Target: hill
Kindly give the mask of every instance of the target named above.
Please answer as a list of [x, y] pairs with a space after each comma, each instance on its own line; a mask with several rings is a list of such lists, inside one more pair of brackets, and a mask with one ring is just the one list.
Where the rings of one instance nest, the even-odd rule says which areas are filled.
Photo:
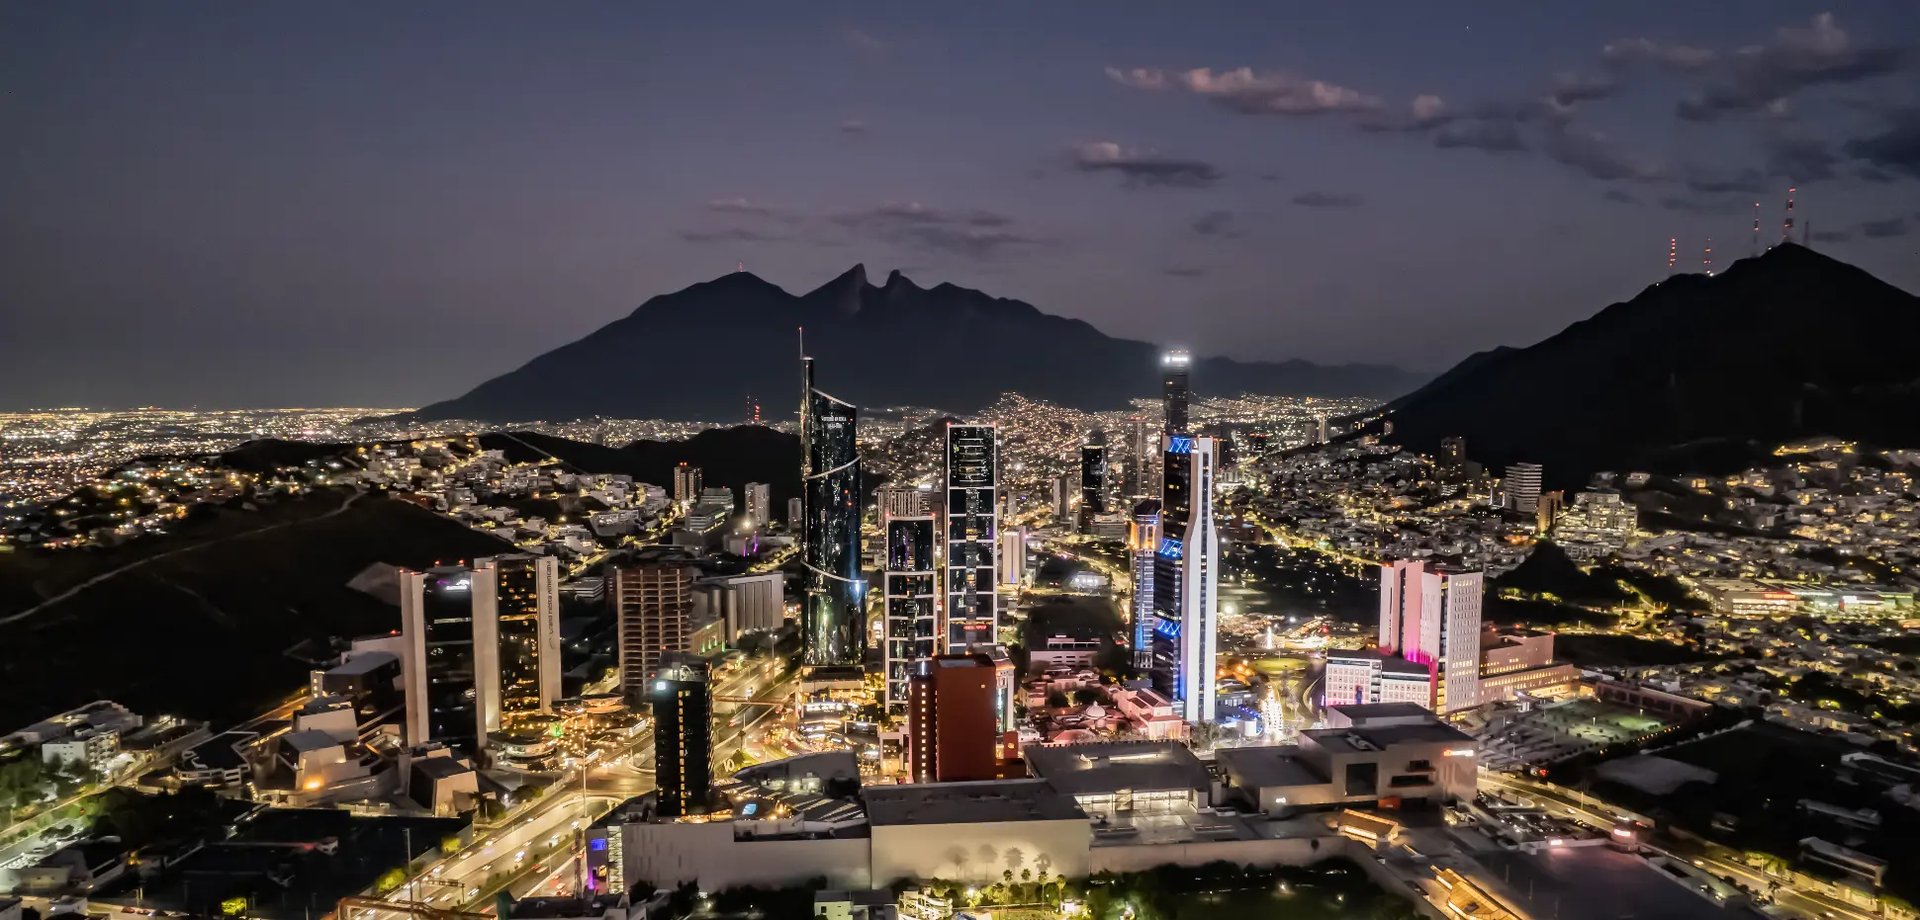
[[1513, 461], [1542, 462], [1549, 485], [1578, 486], [1594, 471], [1718, 472], [1743, 467], [1782, 442], [1825, 435], [1886, 446], [1920, 446], [1920, 369], [1908, 345], [1920, 334], [1920, 300], [1855, 268], [1790, 242], [1735, 264], [1718, 276], [1680, 274], [1532, 346], [1484, 351], [1388, 406], [1395, 441], [1429, 452], [1446, 436], [1465, 436], [1468, 455], [1495, 470]]
[[[805, 327], [807, 351], [818, 359], [821, 388], [861, 406], [930, 406], [957, 412], [975, 412], [1008, 391], [1088, 410], [1122, 409], [1131, 398], [1157, 391], [1158, 345], [1109, 337], [1086, 322], [1045, 314], [1031, 305], [948, 284], [923, 289], [897, 271], [876, 287], [859, 264], [827, 284], [799, 297], [744, 271], [650, 299], [632, 313], [460, 396], [424, 407], [410, 416], [418, 419], [557, 420], [596, 416], [677, 419], [739, 418], [751, 397], [775, 408], [798, 402], [798, 329]], [[1369, 365], [1324, 366], [1296, 360], [1277, 363], [1198, 359], [1192, 373], [1196, 393], [1228, 395], [1247, 393], [1386, 397], [1406, 390], [1424, 378], [1389, 367]]]
[[799, 496], [800, 443], [797, 436], [762, 426], [705, 429], [689, 439], [674, 441], [641, 440], [617, 448], [529, 432], [492, 433], [479, 436], [482, 449], [501, 449], [512, 462], [533, 462], [550, 457], [581, 471], [592, 473], [625, 473], [638, 480], [671, 489], [674, 467], [682, 462], [701, 468], [704, 485], [732, 487], [737, 502], [744, 502], [744, 485], [749, 482], [768, 482], [774, 516], [784, 518], [786, 499]]
[[403, 502], [334, 490], [285, 499], [252, 510], [218, 507], [183, 522], [172, 534], [96, 551], [24, 551], [0, 555], [0, 673], [5, 674], [6, 692], [0, 694], [0, 725], [17, 726], [93, 699], [112, 698], [148, 714], [167, 713], [215, 720], [217, 726], [251, 716], [302, 685], [308, 667], [282, 653], [302, 640], [385, 632], [399, 628], [398, 609], [348, 587], [348, 581], [374, 562], [421, 568], [434, 562], [512, 551], [505, 543]]

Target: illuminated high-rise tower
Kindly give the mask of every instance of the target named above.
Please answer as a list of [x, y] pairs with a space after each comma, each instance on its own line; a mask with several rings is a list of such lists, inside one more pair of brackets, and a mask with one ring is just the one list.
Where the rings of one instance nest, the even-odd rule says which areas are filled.
[[494, 622], [489, 609], [476, 612], [472, 569], [449, 565], [422, 571], [401, 570], [400, 593], [404, 647], [402, 670], [406, 707], [406, 742], [411, 745], [440, 742], [476, 753], [484, 748], [487, 731], [480, 710], [480, 675], [488, 663], [480, 661], [481, 650], [492, 648]]
[[946, 442], [945, 568], [944, 572], [945, 624], [942, 635], [946, 650], [958, 652], [977, 644], [991, 644], [997, 641], [997, 594], [999, 512], [997, 470], [997, 426], [990, 424], [948, 424]]
[[804, 661], [811, 665], [857, 665], [862, 661], [865, 643], [864, 590], [860, 566], [860, 473], [856, 439], [857, 408], [814, 387], [814, 360], [803, 355], [802, 456], [804, 604], [802, 614]]
[[473, 574], [475, 616], [490, 612], [495, 615], [494, 650], [480, 650], [479, 661], [486, 666], [479, 671], [479, 700], [488, 732], [524, 717], [548, 712], [561, 694], [560, 642], [558, 620], [558, 558], [526, 554], [513, 554], [477, 559]]
[[1106, 444], [1089, 442], [1081, 447], [1080, 453], [1081, 469], [1079, 518], [1081, 532], [1087, 532], [1094, 516], [1107, 514], [1108, 468], [1109, 470]]
[[1128, 549], [1133, 591], [1130, 607], [1131, 619], [1133, 666], [1142, 673], [1150, 672], [1153, 665], [1154, 576], [1160, 532], [1161, 502], [1151, 499], [1140, 502], [1134, 507], [1129, 527]]
[[1154, 619], [1151, 677], [1156, 688], [1176, 702], [1184, 719], [1193, 723], [1212, 722], [1216, 719], [1217, 676], [1214, 663], [1217, 650], [1219, 546], [1212, 508], [1212, 495], [1216, 469], [1215, 439], [1174, 435], [1166, 437], [1159, 540], [1155, 553], [1152, 590]]
[[931, 658], [936, 652], [936, 614], [939, 596], [936, 563], [936, 519], [930, 515], [887, 517], [883, 522], [884, 558], [885, 636], [884, 640], [885, 704], [889, 711], [903, 716], [907, 710], [909, 684], [916, 662]]
[[1169, 435], [1189, 433], [1189, 399], [1190, 395], [1189, 378], [1191, 359], [1190, 353], [1183, 349], [1172, 349], [1163, 354], [1162, 367], [1163, 401], [1165, 419], [1163, 433]]

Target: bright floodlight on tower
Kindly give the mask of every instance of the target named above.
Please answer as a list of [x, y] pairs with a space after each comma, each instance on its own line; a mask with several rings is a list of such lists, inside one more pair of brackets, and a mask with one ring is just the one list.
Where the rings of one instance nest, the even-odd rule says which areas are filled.
[[1182, 367], [1190, 365], [1191, 360], [1190, 353], [1184, 349], [1170, 349], [1163, 356], [1163, 364], [1169, 366], [1177, 366]]

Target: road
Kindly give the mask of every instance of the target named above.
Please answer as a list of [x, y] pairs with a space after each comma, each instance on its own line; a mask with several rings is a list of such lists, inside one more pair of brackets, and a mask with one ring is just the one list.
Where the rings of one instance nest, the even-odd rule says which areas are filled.
[[[1729, 878], [1750, 889], [1761, 892], [1773, 891], [1777, 905], [1797, 915], [1812, 918], [1834, 917], [1873, 920], [1881, 915], [1817, 892], [1795, 887], [1787, 880], [1764, 872], [1705, 846], [1695, 845], [1653, 849], [1678, 859], [1683, 859], [1719, 878]], [[1583, 792], [1536, 782], [1520, 777], [1484, 770], [1480, 775], [1480, 787], [1499, 789], [1527, 797], [1552, 814], [1573, 819], [1597, 828], [1611, 829], [1622, 816], [1640, 818], [1627, 810], [1614, 807]]]
[[[583, 782], [580, 771], [569, 772], [545, 798], [455, 854], [431, 861], [385, 898], [391, 902], [417, 901], [441, 908], [487, 912], [496, 894], [503, 889], [518, 897], [539, 889], [545, 895], [572, 891], [580, 832], [624, 802], [653, 789], [653, 741], [645, 737], [616, 762], [591, 764]], [[794, 677], [777, 678], [761, 686], [770, 676], [771, 662], [762, 660], [714, 683], [715, 696], [748, 695], [755, 699], [773, 700], [791, 694]], [[789, 711], [787, 707], [754, 706], [737, 726], [718, 727], [711, 752], [716, 764], [723, 762], [775, 713]], [[357, 912], [361, 920], [407, 917], [403, 911]]]

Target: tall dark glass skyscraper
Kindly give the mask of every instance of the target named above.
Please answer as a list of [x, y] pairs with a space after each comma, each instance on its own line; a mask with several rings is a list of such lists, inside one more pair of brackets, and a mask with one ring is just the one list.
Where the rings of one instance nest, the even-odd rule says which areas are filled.
[[860, 566], [860, 473], [856, 439], [857, 408], [814, 387], [813, 359], [802, 357], [803, 399], [801, 414], [803, 465], [803, 549], [805, 599], [802, 614], [805, 663], [812, 665], [856, 665], [862, 662], [865, 642], [864, 589]]
[[713, 781], [711, 761], [711, 694], [705, 664], [676, 662], [661, 667], [653, 681], [650, 694], [654, 721], [658, 815], [673, 817], [704, 813]]
[[1104, 444], [1089, 443], [1082, 446], [1080, 453], [1081, 465], [1081, 513], [1083, 520], [1092, 515], [1107, 513], [1108, 464], [1107, 449]]
[[[484, 742], [480, 715], [473, 572], [464, 566], [442, 566], [423, 572], [403, 571], [401, 598], [403, 633], [407, 647], [403, 667], [407, 704], [407, 742], [414, 745], [438, 742], [476, 752]], [[489, 629], [482, 640], [493, 641]]]
[[884, 587], [886, 616], [885, 651], [885, 704], [889, 710], [903, 716], [907, 710], [909, 686], [915, 662], [931, 658], [936, 652], [936, 610], [939, 598], [935, 553], [937, 528], [933, 516], [890, 517], [884, 525], [885, 551]]
[[1162, 365], [1163, 398], [1165, 419], [1164, 434], [1169, 435], [1190, 433], [1189, 402], [1189, 377], [1191, 358], [1189, 353], [1182, 349], [1172, 349], [1163, 354]]
[[945, 572], [946, 626], [943, 637], [948, 651], [957, 653], [977, 644], [991, 644], [996, 641], [997, 627], [998, 518], [997, 473], [997, 427], [991, 424], [948, 424], [946, 444], [946, 567]]

